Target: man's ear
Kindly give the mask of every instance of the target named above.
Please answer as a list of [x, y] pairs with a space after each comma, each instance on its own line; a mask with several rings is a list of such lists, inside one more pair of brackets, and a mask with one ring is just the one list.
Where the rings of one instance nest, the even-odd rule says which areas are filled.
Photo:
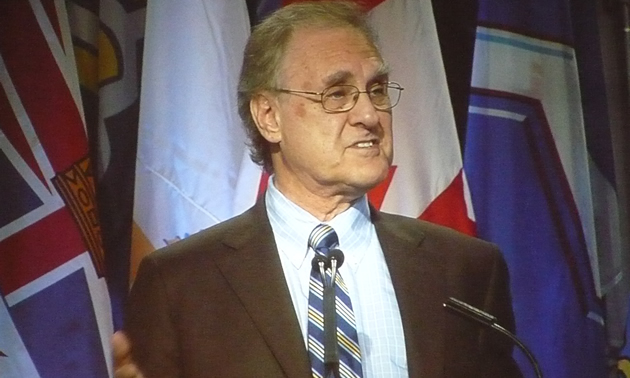
[[267, 93], [260, 93], [253, 97], [250, 102], [250, 111], [257, 127], [262, 136], [270, 143], [279, 143], [281, 139], [281, 135], [280, 130], [277, 111], [277, 105], [274, 97], [273, 97]]

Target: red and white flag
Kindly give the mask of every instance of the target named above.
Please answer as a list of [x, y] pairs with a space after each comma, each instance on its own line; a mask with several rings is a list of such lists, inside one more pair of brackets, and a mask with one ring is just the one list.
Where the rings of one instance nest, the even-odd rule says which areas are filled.
[[462, 167], [462, 160], [453, 112], [448, 90], [432, 7], [430, 0], [373, 0], [368, 2], [372, 8], [370, 18], [379, 37], [379, 44], [385, 60], [392, 68], [391, 80], [399, 82], [404, 88], [400, 102], [394, 110], [394, 160], [390, 180], [369, 194], [374, 206], [379, 206], [379, 200], [382, 195], [382, 210], [419, 218], [451, 227], [473, 235], [475, 228], [469, 193]]
[[95, 201], [94, 180], [89, 157], [75, 62], [64, 1], [31, 1], [10, 0], [0, 2], [0, 294], [0, 373], [3, 377], [110, 377], [109, 338], [113, 329], [109, 299], [105, 278], [105, 265]]

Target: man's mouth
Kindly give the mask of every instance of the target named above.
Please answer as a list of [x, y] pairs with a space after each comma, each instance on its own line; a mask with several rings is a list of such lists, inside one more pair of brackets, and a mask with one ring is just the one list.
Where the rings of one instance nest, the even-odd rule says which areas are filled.
[[354, 144], [354, 146], [358, 147], [359, 148], [368, 148], [372, 147], [378, 143], [376, 140], [371, 140], [367, 141], [361, 141]]

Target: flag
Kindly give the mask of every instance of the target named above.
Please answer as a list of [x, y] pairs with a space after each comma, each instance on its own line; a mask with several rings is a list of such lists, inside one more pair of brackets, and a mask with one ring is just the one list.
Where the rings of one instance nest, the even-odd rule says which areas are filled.
[[[606, 377], [604, 312], [598, 294], [602, 294], [602, 278], [598, 253], [612, 234], [597, 233], [595, 222], [599, 208], [593, 204], [598, 187], [593, 183], [600, 178], [589, 168], [602, 162], [609, 163], [610, 141], [603, 137], [598, 159], [587, 146], [588, 126], [607, 129], [607, 118], [588, 118], [583, 99], [588, 88], [581, 83], [580, 61], [576, 53], [578, 17], [591, 14], [575, 8], [577, 3], [564, 0], [481, 0], [474, 60], [464, 164], [469, 180], [477, 224], [478, 236], [498, 244], [506, 257], [510, 271], [517, 335], [532, 349], [546, 377]], [[534, 376], [523, 354], [517, 352], [516, 356], [524, 373]], [[617, 273], [607, 275], [607, 281]]]
[[88, 153], [88, 145], [66, 9], [64, 1], [28, 1], [11, 0], [0, 2], [0, 176], [0, 197], [2, 202], [0, 216], [0, 371], [3, 377], [61, 377], [76, 376], [109, 377], [109, 337], [112, 332], [111, 310], [105, 278], [105, 267], [95, 197], [93, 172]]
[[[223, 0], [188, 0], [176, 2], [152, 2], [147, 7], [145, 46], [141, 94], [134, 209], [133, 213], [134, 225], [132, 236], [132, 267], [136, 266], [140, 258], [150, 252], [233, 216], [238, 182], [246, 152], [245, 135], [237, 112], [236, 92], [243, 51], [249, 32], [249, 20], [245, 1]], [[251, 191], [251, 198], [255, 198], [258, 181]]]
[[123, 319], [123, 308], [129, 285], [129, 267], [131, 236], [131, 228], [139, 106], [140, 75], [146, 3], [142, 1], [92, 0], [68, 0], [69, 21], [79, 77], [90, 150], [95, 172], [97, 200], [101, 226], [109, 292], [111, 298], [115, 329], [121, 328]]
[[620, 226], [619, 200], [617, 193], [617, 179], [615, 171], [616, 164], [613, 154], [609, 102], [604, 76], [602, 47], [600, 45], [600, 29], [596, 18], [591, 16], [597, 13], [597, 7], [594, 1], [581, 1], [572, 3], [572, 20], [584, 121], [585, 135], [591, 186], [596, 246], [595, 254], [590, 258], [597, 263], [593, 264], [596, 292], [605, 302], [605, 318], [609, 351], [618, 351], [624, 342], [624, 333], [630, 288], [624, 275], [622, 251], [628, 251], [622, 245]]
[[385, 0], [371, 2], [370, 20], [379, 37], [379, 44], [385, 60], [392, 69], [391, 80], [398, 81], [405, 88], [399, 104], [393, 109], [394, 139], [394, 159], [390, 179], [370, 193], [370, 199], [378, 205], [376, 193], [384, 189], [384, 185], [389, 185], [382, 201], [381, 210], [418, 218], [451, 227], [469, 234], [475, 234], [474, 216], [471, 205], [452, 106], [450, 99], [432, 6], [430, 0]]

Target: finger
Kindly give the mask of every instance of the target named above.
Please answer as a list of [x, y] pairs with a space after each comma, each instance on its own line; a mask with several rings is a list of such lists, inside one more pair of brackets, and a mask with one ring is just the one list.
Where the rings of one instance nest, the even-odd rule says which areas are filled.
[[126, 335], [122, 331], [118, 331], [113, 334], [111, 338], [111, 342], [113, 353], [114, 365], [115, 369], [120, 366], [124, 363], [128, 363], [131, 359], [131, 347], [130, 342]]
[[136, 366], [136, 365], [129, 363], [128, 363], [115, 370], [114, 374], [114, 378], [143, 378], [143, 376]]

